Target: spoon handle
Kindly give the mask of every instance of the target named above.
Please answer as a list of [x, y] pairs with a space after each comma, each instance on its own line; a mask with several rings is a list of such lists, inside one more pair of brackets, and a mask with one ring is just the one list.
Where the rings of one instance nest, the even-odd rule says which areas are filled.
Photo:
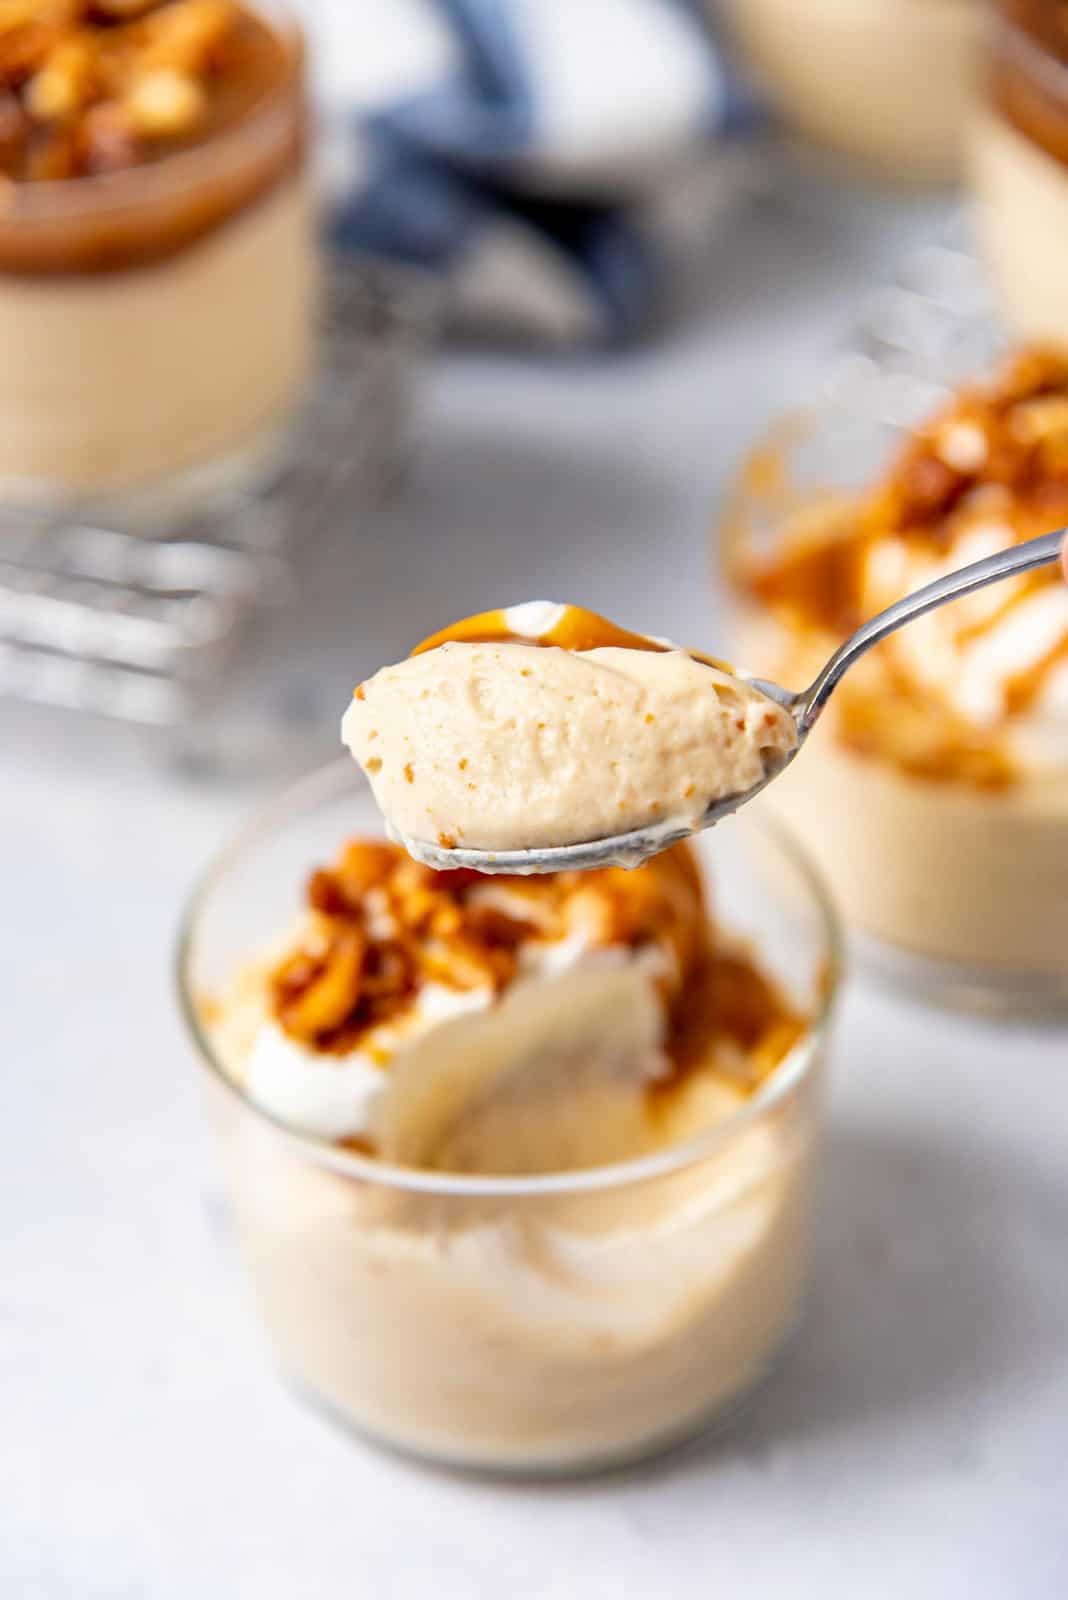
[[850, 636], [831, 657], [812, 684], [796, 697], [796, 713], [800, 731], [804, 734], [815, 721], [844, 674], [863, 654], [908, 622], [940, 606], [1002, 579], [1055, 563], [1059, 558], [1066, 531], [1061, 529], [1000, 552], [944, 576], [919, 589], [876, 615]]

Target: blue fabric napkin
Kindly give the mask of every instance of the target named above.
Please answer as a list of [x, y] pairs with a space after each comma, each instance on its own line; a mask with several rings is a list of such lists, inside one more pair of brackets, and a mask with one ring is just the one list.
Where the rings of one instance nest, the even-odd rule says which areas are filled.
[[[366, 251], [448, 276], [462, 303], [492, 307], [498, 320], [531, 323], [560, 341], [599, 342], [626, 338], [640, 329], [655, 298], [659, 268], [657, 243], [643, 220], [647, 199], [701, 151], [754, 122], [754, 105], [730, 78], [702, 13], [684, 0], [423, 0], [450, 40], [436, 75], [409, 85], [401, 74], [384, 103], [350, 109], [351, 130], [366, 150], [358, 182], [340, 197], [334, 213], [334, 241], [340, 248]], [[396, 28], [411, 27], [412, 12], [394, 13]], [[379, 59], [388, 59], [390, 39], [376, 41]]]

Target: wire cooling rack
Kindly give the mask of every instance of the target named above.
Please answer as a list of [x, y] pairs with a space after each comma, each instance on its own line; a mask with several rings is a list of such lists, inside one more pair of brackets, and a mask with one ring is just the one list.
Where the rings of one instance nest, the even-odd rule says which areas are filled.
[[420, 280], [351, 263], [332, 267], [326, 301], [320, 370], [286, 444], [283, 460], [269, 485], [255, 491], [228, 490], [149, 530], [0, 506], [0, 697], [69, 708], [158, 729], [182, 727], [224, 693], [243, 641], [256, 619], [287, 592], [290, 549], [297, 533], [303, 549], [327, 516], [348, 518], [378, 498], [402, 464], [415, 373], [433, 322], [430, 294]]

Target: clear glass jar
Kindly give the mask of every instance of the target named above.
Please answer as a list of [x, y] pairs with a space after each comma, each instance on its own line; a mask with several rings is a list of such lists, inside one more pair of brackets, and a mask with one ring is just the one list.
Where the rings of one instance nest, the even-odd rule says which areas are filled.
[[812, 0], [801, 9], [791, 0], [731, 0], [727, 15], [744, 58], [779, 112], [804, 135], [838, 152], [882, 178], [907, 183], [944, 183], [959, 176], [962, 141], [976, 76], [981, 0]]
[[1068, 276], [1063, 265], [1068, 244], [1068, 28], [1062, 7], [1049, 5], [1046, 0], [1002, 0], [989, 11], [983, 105], [976, 112], [969, 134], [969, 171], [975, 200], [977, 238], [994, 280], [1006, 321], [1014, 331], [1029, 338], [1068, 339]]
[[7, 185], [0, 221], [0, 502], [124, 509], [140, 500], [158, 510], [162, 498], [186, 502], [206, 490], [261, 481], [276, 463], [286, 423], [311, 368], [317, 284], [313, 214], [306, 171], [303, 35], [284, 5], [250, 3], [281, 46], [280, 73], [242, 119], [202, 143], [147, 164], [104, 174]]
[[838, 932], [823, 893], [793, 843], [769, 824], [739, 819], [702, 838], [701, 853], [712, 874], [717, 919], [750, 942], [762, 963], [814, 1019], [810, 1029], [767, 1082], [729, 1119], [685, 1144], [630, 1163], [562, 1174], [503, 1178], [444, 1174], [396, 1167], [289, 1131], [249, 1103], [228, 1077], [199, 1019], [198, 1004], [291, 919], [296, 891], [310, 863], [330, 857], [348, 834], [381, 830], [363, 779], [347, 761], [314, 774], [261, 814], [210, 869], [187, 912], [179, 957], [179, 981], [185, 1017], [208, 1084], [244, 1262], [283, 1375], [340, 1420], [376, 1440], [442, 1463], [512, 1473], [563, 1474], [639, 1457], [703, 1428], [725, 1414], [768, 1371], [796, 1323], [806, 1275], [808, 1220], [819, 1142], [822, 1071], [838, 970]]
[[[877, 975], [932, 1000], [974, 1010], [1059, 1015], [1068, 1005], [1068, 760], [997, 790], [910, 774], [880, 757], [856, 753], [838, 736], [838, 707], [833, 699], [800, 757], [757, 803], [796, 828], [814, 857], [851, 932], [856, 952]], [[880, 344], [869, 329], [872, 355], [853, 354], [813, 407], [785, 417], [744, 461], [717, 531], [717, 556], [733, 599], [733, 659], [747, 668], [798, 690], [809, 683], [840, 640], [793, 630], [757, 600], [747, 579], [789, 523], [810, 515], [848, 518], [854, 495], [883, 467], [904, 434], [948, 398], [947, 384], [985, 366], [1000, 337], [985, 316], [969, 319], [899, 286], [882, 297], [879, 312], [883, 334], [901, 342]], [[926, 374], [941, 372], [941, 386]]]

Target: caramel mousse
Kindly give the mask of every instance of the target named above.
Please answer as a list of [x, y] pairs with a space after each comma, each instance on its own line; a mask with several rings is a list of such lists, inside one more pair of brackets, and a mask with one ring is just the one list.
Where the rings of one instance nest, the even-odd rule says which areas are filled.
[[809, 1023], [745, 948], [711, 923], [695, 860], [683, 845], [641, 868], [525, 879], [431, 872], [380, 840], [356, 840], [309, 880], [305, 913], [276, 951], [252, 962], [204, 1013], [220, 1063], [246, 1098], [274, 1119], [360, 1156], [359, 1182], [271, 1149], [254, 1122], [231, 1122], [226, 1145], [234, 1204], [258, 1295], [286, 1371], [350, 1421], [391, 1442], [451, 1460], [531, 1467], [603, 1459], [671, 1436], [737, 1395], [763, 1370], [793, 1321], [803, 1271], [812, 1113], [791, 1108], [741, 1127], [719, 1150], [660, 1179], [495, 1201], [490, 1188], [460, 1199], [396, 1182], [397, 1167], [463, 1178], [577, 1173], [669, 1150], [733, 1120], [804, 1038]]
[[158, 484], [192, 467], [250, 464], [264, 455], [298, 393], [309, 364], [314, 281], [310, 210], [303, 176], [302, 52], [297, 34], [257, 6], [214, 0], [4, 0], [0, 18], [0, 492], [10, 498], [95, 497]]
[[788, 711], [713, 659], [622, 629], [578, 607], [533, 602], [467, 619], [424, 642], [407, 661], [381, 670], [357, 688], [341, 733], [367, 775], [392, 832], [417, 856], [436, 847], [504, 851], [576, 843], [655, 826], [675, 835], [696, 829], [712, 801], [750, 789], [791, 755], [798, 739]]
[[[813, 736], [818, 747], [769, 789], [765, 803], [786, 813], [810, 843], [852, 921], [891, 945], [1041, 990], [1068, 979], [1068, 588], [1052, 569], [1009, 580], [930, 613], [891, 637], [850, 671]], [[1015, 355], [991, 381], [967, 387], [907, 443], [883, 481], [862, 497], [787, 515], [769, 552], [749, 555], [735, 574], [749, 599], [746, 647], [772, 676], [801, 687], [837, 644], [866, 618], [941, 574], [1068, 523], [1068, 352], [1036, 347]]]

